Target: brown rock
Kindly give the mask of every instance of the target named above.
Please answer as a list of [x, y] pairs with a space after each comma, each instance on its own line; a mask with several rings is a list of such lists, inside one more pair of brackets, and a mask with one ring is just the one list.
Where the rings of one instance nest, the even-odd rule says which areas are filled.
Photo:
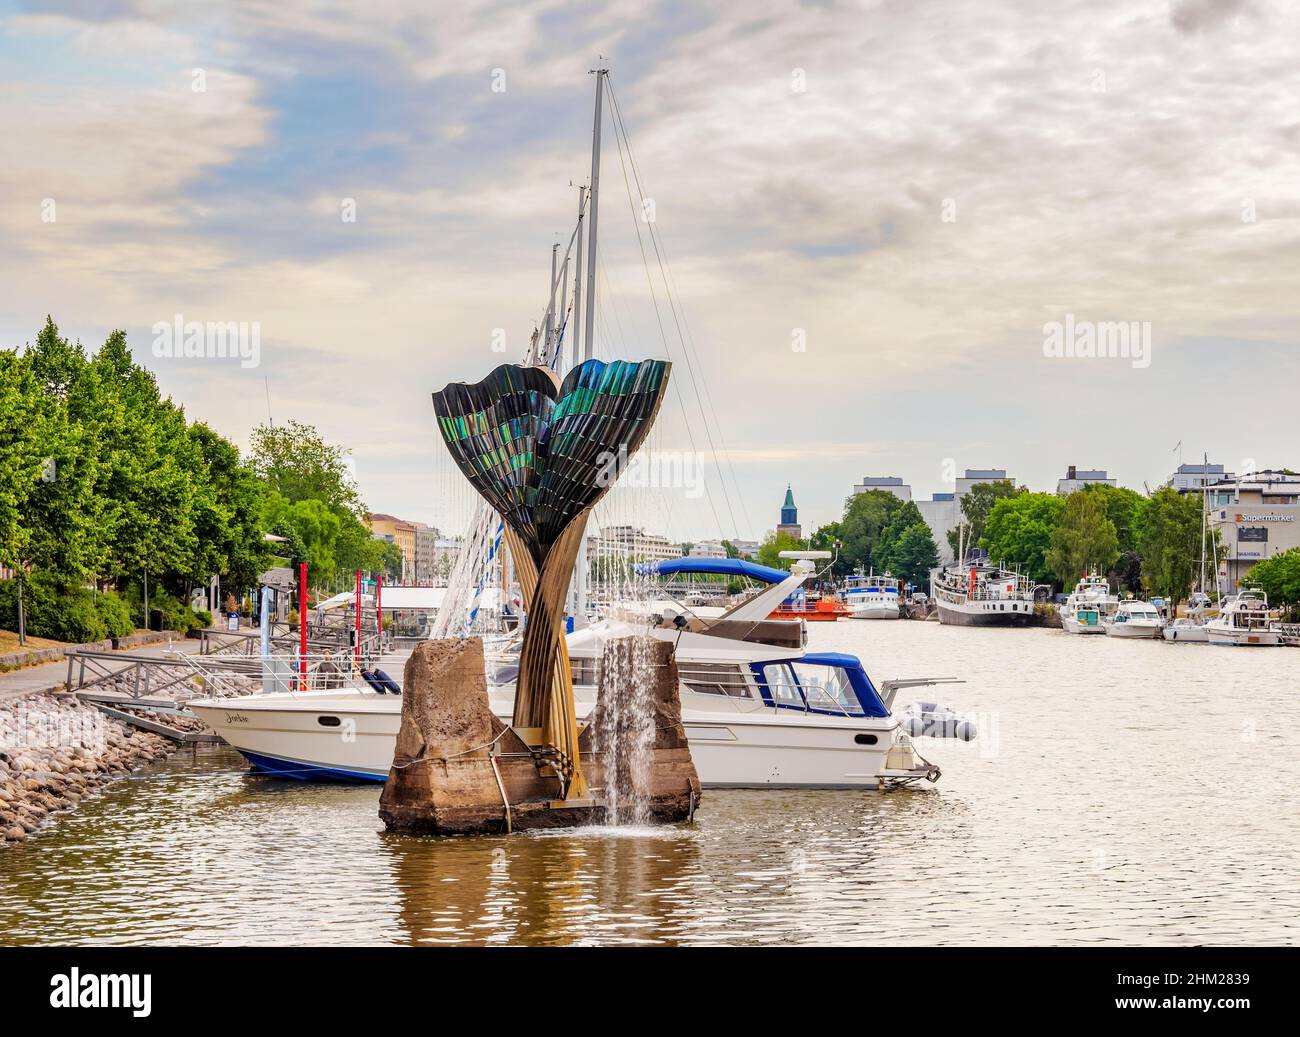
[[[379, 814], [390, 830], [414, 834], [486, 833], [506, 830], [506, 812], [487, 748], [505, 728], [493, 715], [489, 706], [481, 639], [427, 641], [419, 643], [406, 663], [403, 685], [402, 721], [396, 745], [393, 765], [381, 796]], [[516, 739], [514, 750], [525, 749]]]
[[4, 838], [8, 841], [13, 842], [19, 842], [26, 839], [27, 833], [22, 827], [14, 826], [7, 829], [4, 834]]

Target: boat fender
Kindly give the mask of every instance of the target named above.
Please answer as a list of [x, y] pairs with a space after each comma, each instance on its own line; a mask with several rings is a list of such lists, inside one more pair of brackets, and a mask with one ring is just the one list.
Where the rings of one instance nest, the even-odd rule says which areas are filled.
[[401, 689], [391, 677], [384, 671], [380, 669], [372, 671], [375, 678], [389, 693], [399, 695], [401, 694]]

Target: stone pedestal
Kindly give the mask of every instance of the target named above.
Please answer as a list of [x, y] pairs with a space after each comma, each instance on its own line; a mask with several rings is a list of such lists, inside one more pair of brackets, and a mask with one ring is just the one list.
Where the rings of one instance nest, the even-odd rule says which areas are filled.
[[[425, 641], [417, 646], [406, 665], [403, 684], [403, 713], [392, 766], [380, 800], [380, 815], [389, 831], [419, 835], [500, 834], [510, 831], [599, 823], [605, 820], [603, 748], [595, 743], [591, 724], [580, 738], [581, 765], [592, 787], [588, 798], [563, 801], [560, 780], [516, 733], [492, 714], [489, 704], [481, 639], [459, 640]], [[644, 784], [647, 821], [670, 822], [689, 818], [698, 802], [700, 787], [681, 724], [676, 667], [670, 643], [655, 641], [648, 648], [656, 665], [653, 692], [655, 734]], [[603, 695], [593, 717], [609, 716]]]
[[[701, 797], [701, 785], [691, 756], [681, 718], [678, 671], [672, 643], [648, 635], [624, 639], [607, 644], [596, 706], [578, 741], [586, 768], [589, 753], [594, 759], [589, 780], [619, 821], [674, 822], [690, 818]], [[628, 703], [627, 689], [617, 684], [628, 676], [610, 663], [620, 648], [626, 653], [636, 652], [638, 668], [648, 668], [649, 685], [638, 695], [639, 703]], [[653, 731], [634, 749], [628, 743], [638, 741], [636, 728], [643, 724]], [[634, 786], [636, 804], [619, 803], [614, 790], [621, 790], [623, 799]], [[649, 711], [645, 718], [629, 715], [628, 705]]]

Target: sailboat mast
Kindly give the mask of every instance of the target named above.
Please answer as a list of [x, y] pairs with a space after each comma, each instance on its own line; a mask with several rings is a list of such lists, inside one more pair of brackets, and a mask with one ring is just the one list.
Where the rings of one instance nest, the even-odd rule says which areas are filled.
[[[587, 198], [589, 215], [589, 244], [587, 258], [587, 272], [585, 325], [581, 352], [575, 347], [575, 362], [594, 358], [595, 281], [597, 256], [598, 210], [598, 194], [601, 148], [602, 103], [605, 69], [593, 70], [596, 76], [591, 175]], [[584, 527], [577, 557], [574, 576], [574, 615], [575, 628], [585, 623], [588, 609], [588, 586], [590, 575], [586, 549], [587, 537]], [[579, 233], [579, 272], [577, 280], [581, 282], [582, 257]], [[579, 312], [578, 291], [575, 285], [575, 314]]]
[[545, 325], [545, 344], [543, 360], [548, 363], [554, 346], [555, 320], [556, 288], [557, 261], [558, 243], [554, 243], [552, 248], [550, 282], [550, 293]]
[[592, 71], [596, 76], [591, 174], [589, 193], [589, 242], [587, 262], [587, 285], [584, 342], [584, 360], [595, 357], [594, 341], [595, 297], [597, 262], [598, 200], [601, 145], [602, 107], [604, 80], [607, 69], [597, 69]]
[[584, 358], [582, 351], [582, 312], [583, 248], [583, 227], [586, 199], [586, 188], [579, 185], [578, 227], [576, 237], [574, 295], [574, 325], [572, 338], [573, 348], [573, 366], [579, 365]]

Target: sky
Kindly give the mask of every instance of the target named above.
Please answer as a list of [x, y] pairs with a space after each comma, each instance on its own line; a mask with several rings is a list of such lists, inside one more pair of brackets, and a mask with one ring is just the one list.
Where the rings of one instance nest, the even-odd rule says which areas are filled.
[[[925, 498], [965, 468], [1001, 468], [1032, 489], [1053, 489], [1068, 465], [1106, 469], [1124, 485], [1154, 487], [1202, 453], [1230, 468], [1300, 466], [1300, 106], [1300, 7], [1278, 0], [1154, 0], [998, 3], [814, 2], [317, 2], [270, 0], [0, 3], [0, 347], [21, 347], [51, 314], [64, 333], [96, 348], [117, 327], [185, 412], [244, 446], [259, 421], [299, 419], [351, 450], [357, 481], [370, 508], [455, 530], [466, 509], [432, 422], [431, 392], [521, 358], [547, 304], [552, 244], [567, 244], [590, 163], [594, 67], [606, 66], [640, 177], [631, 178], [605, 102], [595, 346], [599, 358], [672, 358], [674, 379], [651, 447], [678, 463], [654, 510], [624, 509], [674, 539], [763, 536], [791, 484], [806, 531], [839, 517], [845, 497], [864, 475], [899, 475]], [[245, 322], [260, 329], [256, 364], [214, 356], [170, 356], [157, 328], [182, 322]], [[1053, 355], [1051, 328], [1111, 329], [1132, 326], [1140, 355]]]

